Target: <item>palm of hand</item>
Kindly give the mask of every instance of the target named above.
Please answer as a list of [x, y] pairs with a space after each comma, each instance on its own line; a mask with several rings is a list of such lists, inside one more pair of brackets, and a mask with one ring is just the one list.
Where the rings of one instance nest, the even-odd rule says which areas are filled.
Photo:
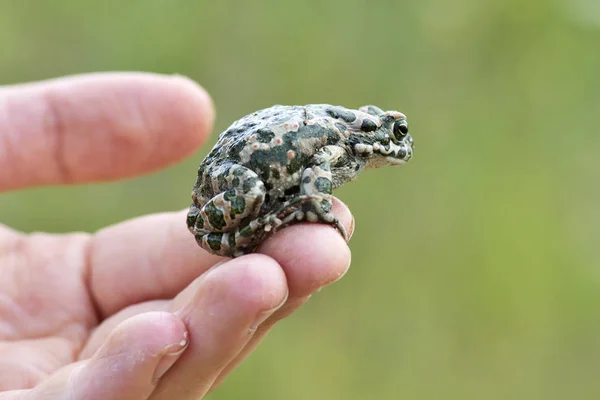
[[90, 241], [88, 236], [83, 234], [61, 237], [25, 236], [5, 228], [0, 230], [2, 278], [0, 282], [1, 314], [0, 336], [4, 340], [0, 352], [3, 360], [1, 386], [18, 388], [33, 386], [48, 374], [74, 360], [74, 356], [81, 351], [93, 327], [97, 325], [99, 318], [94, 307], [94, 302], [86, 287], [87, 274], [86, 259]]
[[[276, 322], [301, 306], [315, 290], [341, 277], [349, 264], [349, 250], [339, 235], [328, 226], [297, 225], [277, 233], [260, 248], [260, 253], [224, 262], [198, 248], [185, 228], [185, 211], [148, 216], [112, 226], [92, 235], [83, 233], [64, 235], [22, 234], [0, 225], [0, 399], [42, 398], [105, 399], [197, 399], [220, 383], [223, 378], [248, 355]], [[120, 74], [74, 78], [0, 90], [0, 120], [0, 154], [8, 155], [0, 160], [0, 191], [30, 186], [105, 180], [136, 175], [180, 159], [194, 150], [206, 136], [212, 123], [212, 109], [206, 93], [187, 80], [136, 74]], [[351, 217], [343, 204], [336, 202], [333, 209], [352, 232]]]

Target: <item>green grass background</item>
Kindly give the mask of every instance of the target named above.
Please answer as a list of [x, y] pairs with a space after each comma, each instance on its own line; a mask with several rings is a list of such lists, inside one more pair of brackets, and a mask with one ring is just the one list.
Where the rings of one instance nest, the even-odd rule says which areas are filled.
[[[600, 108], [600, 6], [597, 0], [317, 1], [158, 1], [0, 1], [0, 83], [6, 84], [95, 71], [136, 70], [184, 74], [198, 81], [212, 94], [218, 111], [215, 134], [243, 115], [272, 104], [335, 103], [354, 108], [366, 103], [406, 112], [416, 144], [415, 160], [403, 167], [369, 171], [336, 192], [353, 210], [358, 228], [350, 244], [353, 252], [353, 267], [343, 280], [317, 294], [302, 310], [276, 328], [256, 353], [209, 398], [216, 399], [600, 399], [600, 137], [597, 126]], [[22, 230], [89, 231], [138, 215], [187, 207], [197, 165], [214, 139], [191, 159], [161, 172], [132, 180], [89, 186], [47, 188], [4, 194], [0, 198], [0, 221]]]

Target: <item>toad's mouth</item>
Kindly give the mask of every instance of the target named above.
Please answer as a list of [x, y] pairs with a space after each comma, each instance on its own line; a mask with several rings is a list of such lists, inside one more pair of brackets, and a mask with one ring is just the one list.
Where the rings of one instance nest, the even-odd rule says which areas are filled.
[[410, 146], [402, 145], [398, 145], [394, 142], [390, 142], [384, 145], [380, 143], [375, 143], [373, 146], [373, 151], [385, 156], [387, 161], [391, 164], [399, 165], [403, 164], [407, 162], [412, 158], [413, 152], [412, 148]]
[[392, 157], [386, 157], [386, 159], [390, 164], [395, 165], [401, 165], [406, 163], [407, 161], [405, 160]]

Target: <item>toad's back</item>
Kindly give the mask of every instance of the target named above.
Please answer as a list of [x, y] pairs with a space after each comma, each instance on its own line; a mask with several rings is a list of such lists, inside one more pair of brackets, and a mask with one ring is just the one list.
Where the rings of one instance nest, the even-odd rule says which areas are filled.
[[305, 106], [276, 106], [253, 113], [235, 122], [219, 136], [218, 142], [203, 162], [206, 168], [213, 171], [224, 164], [235, 163], [245, 166], [257, 172], [263, 180], [269, 181], [273, 170], [280, 170], [273, 174], [282, 178], [292, 175], [303, 167], [312, 155], [322, 147], [327, 145], [340, 143], [345, 137], [341, 134], [346, 128], [332, 117], [328, 111], [332, 107], [327, 105], [309, 105]]

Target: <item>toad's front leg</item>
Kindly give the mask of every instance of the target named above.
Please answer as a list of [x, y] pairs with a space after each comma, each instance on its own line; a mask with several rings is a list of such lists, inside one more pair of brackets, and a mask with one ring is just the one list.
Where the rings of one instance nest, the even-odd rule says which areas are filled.
[[286, 203], [278, 213], [278, 217], [281, 221], [281, 226], [286, 226], [298, 221], [319, 222], [329, 224], [335, 227], [346, 240], [348, 239], [346, 229], [336, 216], [331, 212], [332, 206], [332, 193], [333, 189], [332, 168], [342, 157], [346, 156], [345, 150], [338, 146], [329, 145], [324, 147], [316, 153], [302, 175], [299, 196]]

